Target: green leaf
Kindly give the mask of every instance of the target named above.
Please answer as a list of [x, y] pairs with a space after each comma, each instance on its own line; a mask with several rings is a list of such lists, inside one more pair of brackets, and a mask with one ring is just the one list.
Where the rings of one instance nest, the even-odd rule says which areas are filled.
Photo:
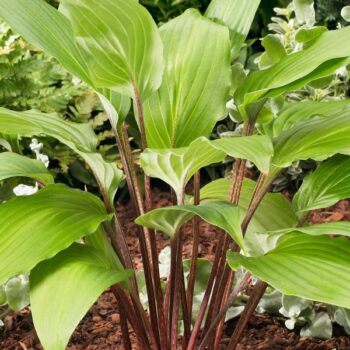
[[298, 123], [316, 117], [326, 117], [331, 119], [341, 114], [342, 114], [350, 109], [350, 100], [341, 100], [339, 101], [328, 101], [322, 102], [308, 101], [304, 101], [301, 103], [291, 103], [285, 106], [273, 123], [273, 132], [274, 136], [278, 136], [281, 132], [290, 129]]
[[83, 191], [70, 189], [64, 185], [59, 184], [55, 185], [49, 185], [32, 196], [16, 197], [0, 205], [0, 258], [3, 266], [0, 272], [0, 284], [15, 275], [28, 272], [40, 261], [50, 258], [61, 250], [66, 248], [73, 242], [83, 236], [91, 234], [96, 231], [98, 227], [103, 221], [110, 220], [111, 216], [107, 214], [103, 204], [96, 196]]
[[197, 206], [193, 205], [173, 206], [155, 209], [143, 215], [138, 217], [135, 221], [137, 224], [161, 231], [172, 237], [179, 228], [187, 221], [196, 215], [200, 216], [203, 220], [224, 230], [229, 233], [234, 240], [243, 248], [244, 246], [243, 238], [241, 230], [241, 214], [239, 209], [235, 206], [227, 202], [221, 202], [215, 201], [203, 203]]
[[326, 236], [313, 236], [301, 234], [291, 234], [281, 239], [276, 248], [263, 256], [257, 257], [245, 257], [236, 253], [228, 252], [227, 257], [228, 262], [233, 270], [242, 266], [256, 276], [274, 287], [283, 293], [288, 295], [292, 295], [308, 299], [349, 308], [350, 304], [348, 293], [350, 286], [350, 262], [349, 258], [350, 250], [350, 242], [346, 237], [334, 238], [330, 238]]
[[337, 155], [336, 156], [320, 164], [316, 170], [305, 178], [301, 186], [293, 199], [293, 205], [296, 211], [300, 214], [316, 209], [328, 207], [336, 203], [340, 200], [350, 197], [350, 156]]
[[243, 83], [241, 88], [236, 91], [235, 99], [242, 114], [247, 117], [246, 106], [260, 101], [267, 97], [274, 97], [296, 88], [303, 86], [308, 82], [328, 75], [348, 62], [350, 54], [350, 46], [347, 44], [350, 39], [350, 26], [344, 28], [323, 33], [311, 46], [301, 51], [288, 55], [273, 66], [267, 69], [249, 74]]
[[[247, 236], [250, 233], [271, 231], [294, 226], [297, 222], [297, 218], [289, 201], [279, 193], [267, 193], [261, 203], [254, 215], [248, 227]], [[227, 200], [231, 184], [230, 179], [218, 179], [203, 187], [200, 192], [200, 197], [202, 201], [213, 200]], [[242, 215], [245, 215], [254, 191], [255, 182], [249, 179], [245, 179], [242, 186], [240, 198], [238, 206], [241, 209]]]
[[298, 232], [314, 236], [327, 235], [337, 235], [350, 236], [350, 222], [344, 221], [338, 222], [332, 222], [312, 225], [308, 226], [300, 227], [288, 228], [271, 232], [269, 233], [275, 235], [281, 235], [294, 232]]
[[64, 67], [69, 71], [91, 85], [88, 70], [77, 46], [74, 37], [72, 28], [67, 18], [46, 2], [42, 0], [2, 0], [0, 3], [0, 15], [13, 29], [24, 37], [29, 42], [53, 56], [57, 58]]
[[195, 172], [201, 168], [213, 163], [222, 161], [225, 156], [224, 152], [214, 147], [212, 143], [204, 137], [201, 137], [191, 143], [190, 146], [182, 148], [166, 149], [146, 149], [141, 155], [141, 167], [148, 176], [158, 178], [169, 184], [179, 197], [185, 184], [188, 182]]
[[30, 297], [34, 324], [40, 340], [46, 350], [65, 350], [70, 337], [80, 321], [102, 292], [112, 285], [126, 280], [132, 274], [127, 270], [116, 270], [111, 268], [107, 259], [92, 247], [75, 243], [70, 247], [49, 260], [44, 261], [34, 268], [30, 276]]
[[130, 97], [135, 97], [135, 88], [142, 98], [146, 98], [159, 87], [161, 82], [163, 61], [162, 45], [158, 29], [151, 16], [137, 1], [123, 0], [91, 0], [87, 3], [79, 0], [61, 0], [59, 9], [71, 22], [78, 47], [89, 69], [91, 78], [96, 87], [105, 87]]
[[303, 44], [312, 42], [314, 40], [320, 35], [325, 32], [328, 31], [327, 27], [319, 26], [315, 26], [317, 27], [307, 28], [300, 28], [297, 32], [295, 36], [295, 40]]
[[[236, 62], [231, 67], [231, 72], [232, 70], [231, 77], [231, 83], [230, 94], [232, 97], [239, 86], [240, 86], [242, 82], [246, 77], [246, 72], [242, 63]], [[236, 106], [233, 105], [233, 102], [232, 104], [236, 112]], [[239, 120], [240, 122], [243, 120]]]
[[226, 25], [230, 30], [230, 35], [232, 50], [232, 54], [231, 52], [232, 59], [236, 58], [248, 34], [256, 12], [260, 4], [260, 0], [241, 1], [237, 0], [212, 0], [205, 14], [209, 18], [219, 23]]
[[120, 269], [124, 268], [113, 248], [106, 234], [101, 226], [100, 226], [98, 230], [94, 233], [84, 237], [84, 241], [86, 244], [91, 246], [98, 250], [107, 258], [108, 258], [110, 265], [111, 268], [116, 269]]
[[267, 66], [272, 66], [270, 65], [275, 64], [278, 62], [287, 55], [286, 51], [278, 35], [273, 34], [269, 34], [263, 38], [261, 43], [264, 48], [265, 48], [265, 52], [261, 57], [259, 62], [259, 66], [263, 68]]
[[99, 185], [100, 189], [104, 192], [103, 195], [105, 197], [109, 200], [109, 204], [112, 209], [114, 205], [114, 198], [118, 188], [120, 184], [125, 178], [123, 172], [117, 167], [115, 163], [106, 162], [99, 153], [90, 153], [78, 152], [81, 156], [86, 162], [89, 166], [96, 179], [100, 182]]
[[0, 305], [2, 306], [6, 304], [7, 303], [6, 292], [5, 294], [5, 289], [4, 285], [0, 285]]
[[245, 239], [246, 245], [250, 251], [251, 255], [258, 256], [262, 255], [275, 248], [281, 238], [286, 235], [292, 233], [297, 233], [295, 232], [306, 234], [313, 236], [329, 235], [340, 235], [350, 237], [350, 222], [341, 221], [339, 222], [334, 222], [318, 224], [308, 226], [298, 227], [282, 228], [284, 229], [275, 230], [265, 233], [248, 234]]
[[161, 87], [143, 105], [148, 147], [153, 148], [168, 148], [188, 146], [194, 140], [201, 136], [209, 136], [216, 122], [224, 116], [230, 85], [230, 46], [228, 29], [203, 17], [196, 10], [188, 10], [183, 14], [160, 27], [160, 31], [164, 46], [165, 70]]
[[45, 185], [54, 183], [53, 177], [42, 162], [19, 155], [15, 153], [9, 152], [0, 153], [0, 181], [13, 177], [28, 177], [33, 179]]
[[126, 117], [129, 112], [131, 106], [131, 102], [129, 97], [120, 94], [113, 91], [109, 89], [100, 89], [98, 95], [111, 123], [115, 126], [120, 126], [124, 122]]
[[274, 155], [271, 162], [273, 165], [280, 168], [290, 166], [294, 161], [301, 160], [305, 160], [311, 158], [317, 160], [323, 160], [337, 153], [346, 154], [350, 154], [350, 141], [349, 137], [350, 127], [350, 114], [348, 111], [331, 118], [319, 118], [305, 121], [299, 123], [292, 128], [286, 131], [281, 133], [278, 137], [274, 139]]
[[273, 154], [273, 148], [271, 140], [268, 136], [263, 136], [253, 135], [255, 136], [237, 137], [226, 137], [213, 141], [212, 144], [217, 148], [221, 150], [226, 154], [232, 157], [236, 158], [240, 158], [249, 160], [253, 162], [261, 172], [266, 173], [269, 171], [270, 165], [270, 160]]
[[19, 112], [13, 111], [0, 107], [0, 128], [3, 134], [29, 136], [42, 135], [50, 136], [58, 140], [76, 152], [84, 159], [91, 169], [108, 198], [110, 205], [112, 205], [117, 188], [123, 178], [122, 172], [118, 169], [114, 163], [110, 163], [105, 161], [100, 154], [94, 153], [97, 145], [97, 139], [90, 124], [80, 124], [66, 121], [53, 114], [47, 114], [34, 111]]
[[39, 135], [45, 135], [53, 137], [65, 144], [72, 149], [78, 149], [84, 152], [90, 152], [95, 150], [97, 143], [97, 139], [90, 124], [79, 124], [66, 121], [54, 114], [42, 113], [34, 110], [22, 112], [14, 111], [0, 107], [0, 129], [3, 134], [17, 135], [17, 134], [28, 137]]

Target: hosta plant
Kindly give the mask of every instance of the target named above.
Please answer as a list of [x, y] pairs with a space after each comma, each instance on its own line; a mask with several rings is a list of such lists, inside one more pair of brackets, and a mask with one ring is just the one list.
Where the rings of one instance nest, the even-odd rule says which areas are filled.
[[[306, 31], [302, 43], [302, 50], [273, 58], [270, 67], [247, 74], [232, 90], [232, 64], [241, 49], [260, 1], [213, 0], [203, 16], [193, 8], [158, 28], [145, 8], [133, 0], [61, 0], [58, 11], [42, 0], [1, 0], [0, 16], [29, 42], [53, 56], [69, 71], [90, 86], [98, 95], [108, 115], [123, 170], [106, 160], [96, 151], [97, 139], [90, 124], [79, 124], [33, 110], [19, 112], [0, 107], [0, 130], [3, 135], [30, 137], [38, 135], [52, 137], [73, 150], [85, 162], [98, 183], [102, 200], [93, 194], [54, 182], [54, 178], [41, 162], [10, 152], [0, 153], [0, 180], [25, 176], [36, 182], [39, 189], [35, 194], [14, 198], [0, 205], [0, 285], [18, 274], [30, 274], [30, 301], [34, 324], [43, 347], [48, 350], [60, 350], [65, 348], [73, 331], [89, 308], [103, 291], [110, 287], [118, 300], [124, 349], [131, 349], [128, 325], [135, 331], [138, 349], [175, 349], [180, 345], [178, 334], [183, 332], [182, 347], [189, 349], [219, 348], [226, 312], [249, 284], [252, 276], [258, 279], [227, 348], [235, 349], [244, 328], [268, 284], [285, 294], [349, 308], [350, 242], [347, 238], [350, 228], [346, 222], [307, 226], [307, 217], [310, 210], [326, 207], [349, 195], [348, 177], [350, 146], [349, 101], [310, 102], [287, 105], [279, 112], [267, 133], [256, 129], [265, 104], [275, 98], [323, 77], [348, 64], [350, 59], [350, 28], [328, 31]], [[123, 228], [115, 208], [115, 193], [125, 178], [137, 214], [138, 234], [144, 270], [141, 278], [137, 278]], [[321, 162], [316, 171], [307, 177], [291, 204], [280, 194], [268, 193], [271, 183], [285, 167], [303, 159], [314, 159]], [[205, 283], [199, 307], [193, 307], [197, 301], [198, 282], [197, 271], [203, 270], [203, 262], [198, 258], [199, 218], [219, 228], [215, 256]], [[243, 126], [243, 135], [212, 140], [208, 138], [216, 122], [223, 117], [230, 95]], [[139, 130], [142, 147], [140, 166], [144, 173], [142, 187], [134, 163], [125, 118], [131, 105]], [[223, 161], [227, 155], [235, 159], [232, 179], [223, 178], [201, 186], [200, 168]], [[170, 186], [174, 195], [174, 205], [153, 210], [151, 178], [160, 179]], [[170, 239], [170, 266], [165, 279], [160, 273], [156, 242], [159, 232], [165, 233]], [[193, 248], [190, 262], [182, 262], [183, 224], [193, 220]], [[261, 174], [256, 181], [243, 178], [247, 161], [254, 163]], [[139, 290], [143, 278], [146, 291], [147, 305], [141, 303]], [[186, 193], [186, 186], [194, 177], [194, 194]], [[309, 10], [308, 1], [296, 0], [296, 5]], [[329, 234], [340, 236], [332, 239]]]

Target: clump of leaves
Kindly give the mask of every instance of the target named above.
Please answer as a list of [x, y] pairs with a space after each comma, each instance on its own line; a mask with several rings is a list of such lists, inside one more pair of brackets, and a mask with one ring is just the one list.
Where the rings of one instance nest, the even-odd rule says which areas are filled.
[[[272, 17], [272, 22], [268, 26], [270, 33], [260, 40], [265, 52], [253, 54], [246, 63], [246, 54], [237, 58], [234, 64], [233, 82], [232, 86], [237, 86], [242, 78], [250, 71], [260, 69], [265, 69], [276, 63], [285, 56], [301, 50], [315, 40], [319, 34], [328, 31], [326, 27], [316, 25], [317, 6], [315, 11], [313, 1], [292, 1], [284, 8], [274, 7], [276, 16]], [[350, 81], [349, 68], [344, 66], [324, 77], [313, 81], [295, 90], [290, 91], [282, 97], [272, 99], [266, 103], [260, 114], [257, 126], [262, 133], [270, 133], [269, 127], [283, 107], [292, 102], [299, 102], [307, 100], [316, 101], [322, 101], [343, 100], [349, 97], [350, 89]], [[297, 161], [289, 167], [274, 181], [273, 190], [277, 192], [286, 188], [290, 191], [296, 191], [306, 174], [316, 166], [316, 161]], [[215, 133], [222, 137], [241, 133], [239, 114], [231, 100], [227, 106], [229, 118], [219, 125]], [[226, 165], [231, 168], [231, 161]], [[341, 6], [338, 12], [340, 17]], [[225, 172], [229, 172], [226, 167]]]
[[[212, 0], [204, 16], [192, 8], [158, 28], [148, 11], [136, 1], [93, 0], [88, 3], [75, 0], [61, 0], [58, 11], [41, 0], [3, 0], [0, 4], [0, 15], [19, 33], [58, 59], [63, 66], [93, 89], [98, 96], [107, 114], [123, 170], [118, 169], [116, 162], [109, 162], [97, 151], [98, 139], [90, 123], [77, 123], [33, 110], [22, 112], [0, 108], [0, 130], [11, 137], [41, 135], [54, 138], [72, 150], [83, 160], [98, 184], [101, 197], [54, 182], [52, 175], [42, 163], [12, 152], [0, 152], [0, 179], [24, 176], [35, 179], [42, 187], [37, 193], [24, 197], [16, 197], [0, 205], [0, 257], [5, 267], [0, 271], [0, 283], [26, 271], [30, 280], [30, 299], [35, 327], [45, 349], [64, 350], [74, 329], [92, 304], [105, 289], [110, 287], [118, 300], [124, 348], [131, 349], [128, 327], [129, 322], [143, 349], [176, 349], [183, 328], [183, 347], [189, 349], [219, 348], [225, 317], [232, 304], [248, 287], [253, 275], [256, 282], [227, 348], [235, 350], [243, 330], [269, 284], [283, 294], [349, 309], [350, 263], [349, 223], [343, 222], [306, 226], [310, 210], [326, 207], [349, 195], [348, 177], [350, 148], [349, 101], [311, 101], [283, 105], [270, 120], [265, 112], [278, 98], [330, 74], [350, 62], [350, 27], [312, 33], [313, 40], [304, 40], [297, 52], [270, 57], [269, 65], [259, 70], [249, 72], [239, 79], [231, 79], [231, 72], [238, 72], [233, 64], [242, 48], [260, 1]], [[148, 305], [146, 310], [142, 304], [133, 262], [116, 209], [115, 194], [125, 177], [135, 207]], [[195, 296], [201, 263], [198, 257], [199, 217], [220, 229], [214, 259], [199, 308]], [[291, 203], [279, 193], [269, 193], [270, 186], [283, 169], [298, 161], [308, 159], [321, 161], [320, 166], [305, 179]], [[230, 98], [242, 131], [239, 135], [212, 140], [208, 138], [218, 120], [222, 118]], [[132, 114], [138, 125], [141, 144], [140, 167], [144, 173], [144, 195], [137, 174], [126, 122], [132, 99]], [[209, 165], [222, 162], [226, 156], [236, 159], [231, 178], [222, 178], [201, 187], [200, 170]], [[172, 188], [176, 201], [175, 205], [152, 209], [151, 178], [160, 179]], [[170, 267], [166, 281], [160, 275], [156, 241], [158, 230], [168, 235], [170, 244]], [[193, 247], [188, 275], [182, 260], [183, 224], [193, 221]], [[254, 164], [260, 173], [257, 182], [244, 178], [247, 161]], [[187, 184], [194, 177], [194, 194], [187, 193]], [[306, 24], [311, 10], [308, 5], [304, 14]], [[235, 272], [244, 269], [248, 272], [241, 275]]]

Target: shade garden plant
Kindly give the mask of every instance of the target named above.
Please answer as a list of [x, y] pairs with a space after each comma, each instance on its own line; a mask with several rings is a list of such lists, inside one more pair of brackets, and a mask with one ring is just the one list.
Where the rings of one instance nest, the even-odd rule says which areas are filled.
[[[20, 111], [0, 108], [0, 133], [11, 138], [53, 137], [74, 151], [94, 175], [100, 191], [100, 196], [57, 183], [43, 163], [14, 152], [0, 152], [0, 181], [15, 177], [27, 177], [35, 181], [39, 190], [33, 195], [15, 197], [0, 205], [0, 285], [17, 275], [28, 274], [30, 283], [30, 303], [35, 329], [45, 350], [65, 350], [71, 335], [84, 315], [104, 290], [111, 288], [118, 302], [124, 349], [132, 348], [128, 327], [134, 330], [138, 349], [219, 349], [226, 312], [239, 295], [252, 284], [252, 291], [226, 349], [235, 349], [245, 327], [268, 285], [287, 296], [295, 296], [344, 308], [350, 308], [348, 292], [350, 285], [350, 224], [346, 222], [307, 225], [307, 217], [311, 210], [327, 207], [349, 196], [350, 138], [350, 101], [345, 100], [286, 103], [271, 120], [263, 119], [264, 108], [278, 97], [331, 74], [350, 63], [350, 26], [330, 31], [323, 27], [309, 26], [310, 1], [293, 1], [296, 17], [301, 24], [297, 38], [298, 50], [286, 53], [274, 38], [265, 41], [264, 66], [259, 70], [245, 74], [238, 84], [232, 68], [242, 48], [260, 1], [212, 0], [204, 15], [192, 9], [158, 27], [144, 7], [134, 0], [61, 0], [58, 10], [41, 0], [0, 0], [0, 17], [29, 42], [56, 58], [65, 69], [88, 85], [99, 97], [108, 116], [122, 166], [107, 161], [96, 151], [97, 139], [90, 124], [80, 124], [34, 110]], [[147, 303], [140, 302], [140, 284], [115, 205], [116, 191], [124, 179], [137, 214], [138, 236], [142, 258]], [[199, 308], [193, 308], [199, 267], [198, 241], [200, 233], [198, 217], [220, 229], [214, 258]], [[269, 193], [270, 186], [283, 169], [298, 161], [307, 159], [319, 161], [317, 169], [306, 177], [291, 204], [279, 193]], [[218, 120], [225, 116], [226, 102], [231, 98], [243, 129], [240, 135], [212, 140], [208, 138]], [[231, 178], [220, 178], [201, 187], [200, 170], [209, 165], [222, 162], [228, 155], [235, 159]], [[155, 209], [152, 201], [151, 178], [160, 179], [171, 187], [175, 205]], [[156, 244], [160, 231], [170, 238], [170, 263], [166, 278], [161, 278]], [[138, 126], [142, 149], [139, 165], [133, 158], [126, 120], [128, 114], [134, 117]], [[190, 262], [185, 266], [182, 259], [183, 225], [191, 219], [193, 227], [193, 243]], [[255, 165], [260, 174], [256, 181], [244, 179], [247, 160]], [[193, 193], [186, 191], [187, 184], [193, 179]]]

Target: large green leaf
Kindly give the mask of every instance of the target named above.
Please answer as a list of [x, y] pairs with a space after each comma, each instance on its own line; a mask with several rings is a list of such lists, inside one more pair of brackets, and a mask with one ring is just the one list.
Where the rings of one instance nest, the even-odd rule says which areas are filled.
[[296, 211], [300, 214], [316, 209], [329, 207], [342, 199], [350, 197], [350, 157], [348, 156], [338, 155], [320, 164], [316, 170], [305, 178], [301, 186], [293, 199], [293, 205]]
[[15, 31], [19, 33], [29, 42], [53, 56], [57, 58], [66, 69], [91, 85], [88, 70], [75, 42], [72, 28], [67, 18], [43, 0], [2, 0], [0, 3], [0, 15]]
[[42, 113], [34, 110], [22, 112], [14, 111], [0, 107], [0, 129], [3, 134], [20, 135], [29, 137], [42, 134], [53, 137], [65, 144], [72, 149], [77, 149], [84, 152], [90, 152], [94, 151], [97, 145], [97, 139], [90, 124], [79, 124], [66, 121], [54, 114]]
[[76, 243], [52, 258], [41, 263], [32, 270], [30, 277], [30, 296], [34, 325], [44, 349], [49, 350], [64, 350], [68, 344], [69, 338], [80, 321], [102, 292], [112, 285], [126, 280], [132, 271], [111, 269], [107, 258], [92, 247]]
[[348, 111], [331, 118], [323, 118], [313, 119], [298, 123], [292, 128], [281, 133], [278, 137], [274, 139], [274, 155], [271, 162], [275, 167], [287, 167], [295, 161], [309, 159], [323, 160], [337, 153], [346, 154], [350, 154], [350, 140], [349, 136], [350, 128], [350, 113]]
[[213, 146], [211, 142], [203, 137], [201, 137], [191, 143], [190, 146], [182, 148], [166, 149], [146, 149], [141, 155], [141, 166], [148, 176], [161, 179], [167, 183], [173, 188], [177, 195], [180, 195], [184, 186], [190, 179], [196, 171], [203, 167], [213, 163], [222, 161], [225, 157], [225, 153]]
[[237, 137], [227, 137], [213, 141], [212, 144], [216, 147], [224, 152], [228, 155], [232, 157], [237, 158], [247, 159], [253, 162], [261, 172], [266, 173], [269, 171], [270, 165], [270, 161], [273, 154], [273, 148], [271, 140], [268, 136], [263, 136], [253, 135], [255, 136]]
[[[248, 227], [247, 234], [259, 232], [263, 233], [268, 231], [277, 230], [283, 228], [293, 227], [297, 222], [297, 218], [289, 201], [279, 193], [267, 193], [261, 203], [254, 215]], [[220, 179], [212, 182], [205, 186], [201, 189], [200, 196], [202, 201], [213, 200], [227, 200], [231, 184], [230, 179]], [[242, 186], [240, 198], [238, 205], [244, 215], [246, 212], [253, 194], [255, 185], [254, 181], [247, 179], [245, 179]]]
[[301, 103], [292, 103], [287, 105], [278, 115], [273, 124], [273, 132], [274, 136], [278, 136], [282, 132], [291, 128], [299, 122], [305, 121], [312, 118], [322, 116], [320, 117], [324, 117], [333, 118], [340, 114], [342, 114], [350, 109], [350, 100], [342, 100], [338, 101], [329, 101], [321, 102], [309, 101], [305, 101]]
[[151, 16], [137, 1], [123, 0], [91, 0], [87, 2], [76, 0], [61, 0], [59, 10], [70, 20], [78, 47], [89, 69], [91, 78], [97, 87], [107, 87], [134, 98], [136, 89], [141, 96], [145, 98], [158, 88], [161, 82], [163, 61], [162, 45], [158, 29]]
[[66, 121], [54, 114], [47, 114], [34, 111], [19, 112], [6, 109], [0, 107], [0, 128], [3, 134], [28, 136], [39, 135], [44, 135], [53, 137], [69, 147], [76, 152], [87, 162], [102, 188], [107, 195], [110, 204], [112, 205], [115, 193], [123, 177], [122, 171], [118, 169], [114, 163], [110, 163], [105, 161], [100, 154], [94, 153], [97, 145], [97, 138], [90, 124], [80, 124]]
[[228, 29], [203, 17], [196, 10], [188, 10], [183, 14], [160, 27], [160, 31], [164, 46], [165, 70], [161, 87], [144, 104], [144, 113], [148, 146], [152, 148], [167, 148], [188, 146], [192, 141], [201, 136], [209, 136], [216, 122], [224, 116], [230, 85], [230, 46]]
[[259, 101], [267, 97], [271, 97], [279, 95], [285, 92], [302, 86], [308, 82], [327, 75], [331, 73], [338, 67], [347, 63], [350, 55], [350, 47], [348, 43], [350, 39], [350, 27], [346, 27], [341, 29], [326, 32], [319, 36], [311, 46], [301, 51], [289, 55], [282, 59], [276, 64], [269, 68], [261, 71], [251, 73], [242, 84], [242, 87], [236, 91], [235, 98], [242, 114], [246, 116], [246, 111], [245, 106]]
[[107, 214], [103, 204], [96, 196], [83, 191], [71, 189], [61, 184], [59, 185], [49, 185], [35, 194], [30, 196], [15, 197], [0, 206], [0, 258], [2, 262], [2, 268], [0, 272], [0, 284], [4, 283], [9, 277], [28, 272], [40, 261], [50, 258], [63, 249], [67, 248], [71, 243], [83, 236], [91, 234], [96, 231], [99, 225], [104, 221], [108, 220], [112, 217]]
[[197, 215], [207, 222], [221, 228], [230, 234], [233, 239], [243, 248], [244, 246], [243, 238], [241, 230], [241, 212], [237, 207], [227, 202], [210, 201], [199, 205], [193, 205], [173, 206], [155, 209], [137, 218], [135, 222], [140, 225], [161, 231], [172, 237], [179, 228], [187, 221], [194, 216]]
[[230, 30], [230, 35], [232, 50], [232, 59], [236, 58], [248, 34], [256, 12], [260, 3], [260, 0], [241, 1], [239, 0], [212, 0], [205, 14], [209, 18], [219, 23], [226, 25]]
[[350, 309], [349, 288], [350, 290], [350, 242], [346, 237], [334, 238], [330, 238], [326, 236], [312, 236], [298, 233], [288, 235], [280, 240], [276, 248], [263, 256], [257, 257], [245, 257], [239, 254], [229, 252], [227, 258], [230, 265], [234, 270], [242, 266], [254, 275], [273, 286], [284, 294], [291, 295], [336, 305]]
[[18, 154], [10, 152], [0, 153], [0, 181], [13, 177], [28, 177], [33, 179], [45, 185], [54, 183], [53, 177], [42, 162], [22, 156]]

